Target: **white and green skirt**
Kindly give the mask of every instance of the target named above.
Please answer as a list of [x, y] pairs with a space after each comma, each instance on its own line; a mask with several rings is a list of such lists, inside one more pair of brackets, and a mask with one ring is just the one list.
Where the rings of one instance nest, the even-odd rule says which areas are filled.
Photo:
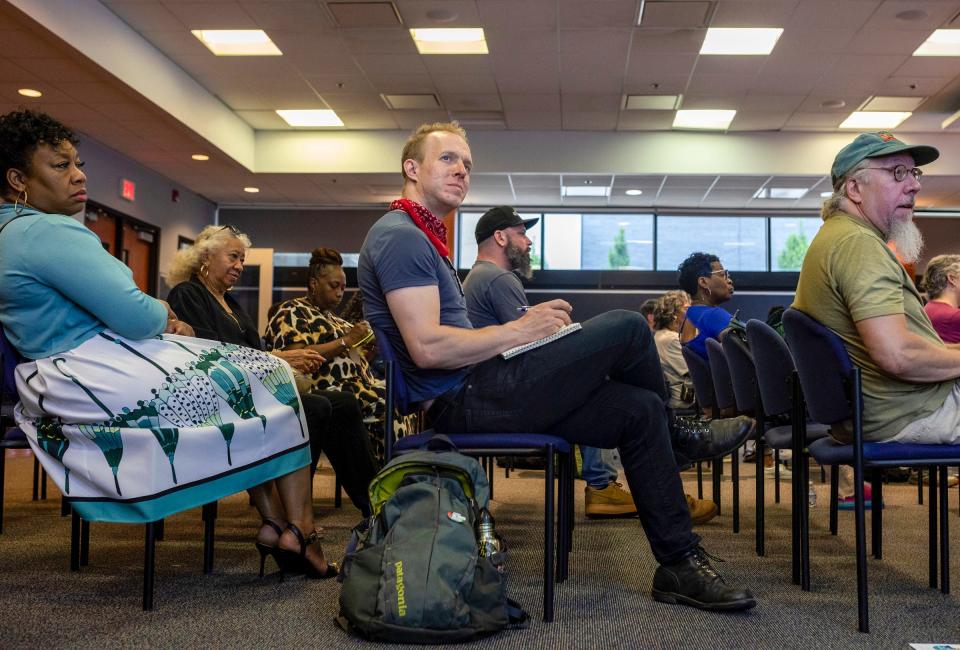
[[172, 334], [139, 341], [125, 339], [107, 330], [70, 351], [17, 366], [17, 387], [21, 400], [16, 410], [17, 423], [24, 431], [36, 456], [78, 513], [89, 521], [144, 523], [213, 501], [296, 470], [310, 463], [309, 439], [290, 367], [281, 359], [251, 348]]

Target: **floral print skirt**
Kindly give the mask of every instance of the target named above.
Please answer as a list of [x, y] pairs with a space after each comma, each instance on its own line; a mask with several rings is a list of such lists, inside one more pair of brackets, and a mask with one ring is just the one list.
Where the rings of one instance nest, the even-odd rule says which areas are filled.
[[290, 367], [278, 358], [251, 348], [170, 334], [139, 341], [125, 339], [107, 329], [70, 351], [17, 366], [17, 386], [21, 401], [14, 414], [39, 460], [80, 516], [90, 521], [144, 523], [208, 503], [299, 469], [310, 462], [309, 438]]

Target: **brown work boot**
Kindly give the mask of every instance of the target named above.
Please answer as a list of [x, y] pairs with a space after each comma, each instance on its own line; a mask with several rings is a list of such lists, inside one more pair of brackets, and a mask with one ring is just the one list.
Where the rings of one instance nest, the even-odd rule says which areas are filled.
[[622, 484], [616, 482], [612, 482], [602, 489], [596, 489], [589, 486], [585, 486], [585, 513], [588, 518], [607, 517], [631, 517], [637, 515], [636, 507], [631, 495], [623, 489]]
[[694, 525], [702, 524], [707, 522], [714, 518], [717, 514], [718, 510], [716, 503], [709, 499], [700, 500], [689, 494], [685, 494], [686, 501], [690, 512], [691, 520]]

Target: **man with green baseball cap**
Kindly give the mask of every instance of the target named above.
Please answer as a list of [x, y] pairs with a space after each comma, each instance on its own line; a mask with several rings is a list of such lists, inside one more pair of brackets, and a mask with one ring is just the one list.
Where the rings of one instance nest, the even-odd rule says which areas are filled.
[[[804, 259], [793, 307], [808, 314], [838, 334], [854, 362], [862, 369], [864, 404], [863, 428], [866, 440], [946, 444], [960, 443], [960, 349], [950, 349], [940, 340], [922, 306], [922, 301], [913, 281], [888, 244], [893, 243], [904, 262], [916, 262], [922, 246], [922, 238], [912, 218], [922, 172], [918, 167], [937, 160], [940, 152], [932, 146], [906, 144], [888, 132], [861, 134], [837, 154], [831, 170], [834, 192], [823, 208], [824, 223], [812, 242]], [[830, 433], [844, 442], [850, 441], [846, 432], [834, 429]]]

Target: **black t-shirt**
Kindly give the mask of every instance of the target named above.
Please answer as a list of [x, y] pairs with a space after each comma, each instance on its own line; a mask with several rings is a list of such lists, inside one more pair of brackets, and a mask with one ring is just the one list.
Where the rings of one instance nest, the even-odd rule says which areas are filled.
[[227, 292], [224, 297], [234, 316], [227, 313], [212, 294], [200, 281], [195, 274], [190, 279], [175, 286], [168, 295], [168, 301], [178, 319], [192, 326], [197, 337], [235, 344], [262, 350], [262, 342], [258, 331], [252, 319]]

